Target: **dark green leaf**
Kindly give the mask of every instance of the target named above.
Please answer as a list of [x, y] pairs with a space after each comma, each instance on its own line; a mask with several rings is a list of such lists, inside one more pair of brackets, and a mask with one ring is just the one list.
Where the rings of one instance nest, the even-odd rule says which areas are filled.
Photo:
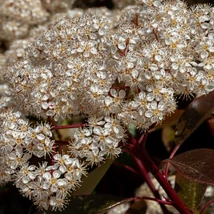
[[[91, 195], [89, 196], [73, 196], [70, 198], [70, 202], [66, 209], [60, 212], [57, 212], [57, 213], [64, 214], [92, 214], [98, 211], [116, 203], [122, 200], [122, 199], [123, 198], [114, 196], [106, 195]], [[34, 214], [57, 214], [53, 211], [38, 211]]]
[[164, 127], [163, 127], [161, 135], [163, 143], [167, 150], [168, 151], [170, 151], [172, 148], [172, 144], [173, 146], [172, 142], [174, 142], [174, 131], [172, 127], [170, 126], [166, 126]]
[[204, 95], [193, 100], [188, 106], [180, 118], [176, 127], [175, 136], [175, 143], [178, 144], [182, 144], [199, 125], [200, 125], [213, 113], [214, 109], [214, 90], [207, 95]]
[[193, 211], [196, 210], [202, 199], [204, 195], [207, 186], [206, 184], [202, 184], [194, 181], [192, 181], [182, 176], [181, 176], [178, 172], [176, 176], [175, 189], [177, 193], [180, 198], [189, 209]]
[[193, 181], [206, 184], [214, 185], [214, 150], [210, 149], [195, 149], [197, 150], [193, 150], [185, 152], [174, 157], [170, 159], [165, 160], [164, 162], [168, 162], [172, 164], [176, 171], [185, 177]]
[[107, 159], [105, 163], [101, 164], [101, 166], [100, 166], [95, 169], [90, 173], [89, 173], [87, 177], [83, 178], [83, 181], [81, 187], [76, 190], [72, 195], [88, 195], [92, 194], [97, 185], [103, 177], [113, 162], [115, 160], [111, 159]]

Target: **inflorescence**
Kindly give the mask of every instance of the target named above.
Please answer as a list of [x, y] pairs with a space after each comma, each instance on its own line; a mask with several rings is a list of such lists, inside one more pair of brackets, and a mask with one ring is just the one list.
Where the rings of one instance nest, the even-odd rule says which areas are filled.
[[[6, 0], [0, 7], [1, 16], [0, 27], [0, 39], [6, 41], [9, 49], [0, 55], [1, 82], [0, 89], [0, 163], [1, 167], [0, 174], [1, 184], [12, 181], [24, 196], [28, 197], [41, 209], [62, 210], [66, 204], [68, 195], [80, 185], [82, 177], [86, 175], [89, 167], [101, 163], [107, 158], [113, 158], [121, 154], [121, 146], [125, 141], [128, 134], [128, 127], [131, 125], [143, 131], [148, 129], [151, 125], [161, 123], [166, 115], [171, 114], [176, 108], [175, 95], [182, 95], [188, 97], [194, 94], [206, 94], [213, 90], [214, 74], [214, 8], [207, 5], [201, 5], [189, 8], [185, 3], [179, 0], [170, 1], [156, 0], [136, 0], [135, 5], [130, 5], [120, 10], [109, 10], [105, 8], [91, 8], [87, 10], [72, 9], [73, 1], [25, 0]], [[57, 128], [63, 120], [70, 119], [79, 115], [83, 116], [85, 120], [84, 125], [75, 128], [64, 151], [59, 149], [60, 140], [59, 133], [57, 138]], [[37, 122], [30, 120], [31, 116], [38, 118]]]

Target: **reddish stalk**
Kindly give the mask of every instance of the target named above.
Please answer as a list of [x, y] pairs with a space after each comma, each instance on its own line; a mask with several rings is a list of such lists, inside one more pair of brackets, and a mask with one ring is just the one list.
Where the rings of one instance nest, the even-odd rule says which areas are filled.
[[200, 214], [203, 214], [204, 212], [207, 208], [207, 207], [213, 203], [214, 203], [214, 199], [210, 201], [201, 209]]
[[56, 153], [56, 149], [55, 147], [52, 153], [51, 160], [51, 166], [54, 166], [55, 162], [54, 157]]
[[[180, 145], [176, 145], [176, 147], [175, 147], [170, 155], [169, 159], [173, 158], [175, 154], [180, 147]], [[168, 173], [170, 164], [171, 163], [167, 162], [165, 170], [164, 175], [167, 179], [168, 176]]]
[[136, 175], [139, 176], [140, 175], [139, 172], [138, 172], [133, 168], [127, 165], [123, 164], [120, 163], [115, 161], [113, 164], [120, 167], [124, 168]]
[[142, 145], [143, 148], [145, 148], [145, 144], [147, 140], [148, 135], [148, 131], [147, 133], [142, 134], [138, 141], [138, 144]]
[[[55, 163], [54, 156], [56, 153], [56, 140], [54, 140], [53, 150], [51, 156], [51, 166], [54, 166]], [[54, 125], [55, 127], [56, 123], [53, 119], [52, 117], [48, 117], [49, 124], [50, 122], [53, 127]], [[56, 133], [59, 139], [61, 140], [61, 135], [59, 131], [57, 130], [56, 129]], [[51, 171], [51, 175], [53, 172], [53, 168]]]
[[[153, 175], [165, 191], [167, 194], [171, 202], [172, 200], [173, 204], [173, 205], [180, 213], [185, 214], [190, 214], [190, 212], [178, 196], [174, 189], [171, 186], [165, 177], [161, 173], [158, 168], [151, 159], [148, 154], [146, 150], [147, 149], [144, 149], [136, 148], [136, 153], [139, 157], [140, 156], [141, 165], [143, 166], [147, 166], [150, 170]], [[140, 155], [139, 153], [140, 151]]]
[[123, 89], [129, 89], [131, 87], [127, 86], [114, 86], [110, 88], [113, 89], [118, 90]]
[[62, 145], [66, 145], [69, 144], [69, 141], [55, 140], [55, 143]]
[[[56, 126], [56, 122], [54, 121], [52, 117], [48, 117], [49, 124], [50, 122], [52, 126], [55, 127]], [[62, 138], [62, 137], [58, 129], [55, 130], [55, 131], [57, 135], [59, 140], [63, 139]]]
[[132, 145], [136, 144], [137, 142], [135, 138], [131, 135], [129, 137], [130, 142], [131, 140]]
[[[139, 147], [139, 144], [129, 144], [126, 151], [133, 156], [134, 159], [140, 171], [140, 175], [142, 176], [149, 187], [154, 196], [159, 200], [161, 200], [161, 197], [158, 191], [154, 186], [154, 184], [152, 182], [147, 170], [146, 169], [142, 163], [140, 159], [138, 159], [136, 155], [133, 152], [133, 150], [137, 147]], [[164, 214], [166, 214], [170, 213], [164, 205], [165, 204], [160, 204], [160, 206]], [[142, 137], [142, 141], [146, 139], [141, 136]]]
[[[131, 143], [126, 147], [130, 149], [129, 150], [128, 152], [132, 155], [141, 172], [141, 173], [148, 185], [150, 189], [153, 193], [154, 195], [157, 199], [161, 199], [158, 191], [155, 189], [150, 177], [149, 178], [148, 171], [147, 172], [146, 167], [153, 175], [165, 191], [167, 194], [169, 198], [173, 203], [173, 205], [180, 213], [185, 214], [190, 214], [190, 212], [178, 196], [174, 189], [171, 186], [167, 180], [167, 178], [160, 172], [158, 168], [151, 159], [148, 154], [146, 148], [145, 150], [146, 137], [148, 136], [141, 136], [141, 138], [139, 139], [137, 144], [133, 144]], [[169, 213], [164, 206], [160, 204], [164, 214]], [[175, 154], [177, 150], [175, 152], [175, 149], [172, 155], [171, 153], [171, 157]]]
[[133, 198], [129, 198], [114, 204], [115, 205], [110, 206], [95, 213], [96, 214], [103, 213], [104, 211], [108, 211], [108, 210], [113, 208], [124, 203], [127, 203], [132, 201], [143, 200], [149, 200], [157, 202], [161, 204], [169, 205], [173, 205], [173, 203], [171, 202], [160, 200], [155, 198], [147, 197], [131, 197]]
[[[149, 187], [151, 191], [156, 198], [157, 200], [161, 200], [161, 197], [158, 191], [154, 186], [153, 182], [152, 182], [147, 170], [146, 169], [142, 163], [140, 159], [139, 159], [135, 156], [133, 154], [133, 157], [137, 165], [140, 170], [141, 174], [143, 177], [145, 181]], [[164, 205], [165, 204], [160, 204], [160, 206], [164, 214], [166, 214], [170, 213]]]

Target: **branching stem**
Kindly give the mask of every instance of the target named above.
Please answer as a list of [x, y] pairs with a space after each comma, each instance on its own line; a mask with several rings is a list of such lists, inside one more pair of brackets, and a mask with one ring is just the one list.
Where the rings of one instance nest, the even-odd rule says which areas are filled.
[[210, 201], [201, 209], [200, 214], [203, 214], [204, 212], [207, 208], [209, 206], [213, 203], [214, 203], [214, 199]]
[[[132, 155], [137, 165], [140, 170], [141, 175], [143, 176], [150, 189], [155, 197], [159, 200], [161, 200], [159, 193], [155, 188], [148, 173], [148, 171], [150, 171], [165, 191], [167, 194], [169, 198], [173, 203], [173, 205], [180, 213], [185, 214], [190, 214], [190, 212], [183, 202], [181, 200], [175, 191], [171, 186], [168, 181], [166, 176], [161, 173], [158, 168], [151, 159], [144, 145], [143, 147], [142, 144], [146, 145], [145, 144], [145, 139], [142, 135], [141, 138], [137, 141], [141, 143], [134, 144], [130, 143], [127, 147], [128, 148], [128, 152]], [[163, 204], [160, 204], [161, 208], [162, 209], [164, 214], [169, 213], [169, 212]], [[173, 156], [177, 150], [174, 150], [173, 154], [170, 155]]]
[[93, 214], [100, 214], [104, 212], [104, 211], [108, 211], [108, 210], [113, 208], [124, 203], [127, 203], [132, 201], [143, 200], [148, 200], [155, 201], [161, 204], [169, 205], [173, 205], [173, 203], [172, 202], [164, 201], [159, 199], [148, 197], [131, 197], [133, 198], [129, 198], [114, 204], [115, 205], [110, 206], [95, 213]]
[[[167, 180], [167, 178], [160, 172], [158, 168], [151, 159], [148, 154], [146, 150], [147, 149], [141, 149], [141, 153], [140, 155], [141, 159], [140, 160], [142, 165], [143, 165], [147, 166], [153, 175], [165, 191], [167, 194], [170, 200], [174, 202], [174, 206], [180, 213], [185, 214], [190, 214], [190, 212], [183, 202], [181, 200], [175, 191], [171, 186]], [[136, 150], [139, 151], [139, 148]]]
[[[173, 158], [175, 154], [180, 147], [180, 145], [176, 145], [176, 146], [171, 153], [169, 159]], [[170, 164], [171, 163], [167, 162], [165, 170], [164, 175], [167, 179], [168, 176], [168, 173]]]

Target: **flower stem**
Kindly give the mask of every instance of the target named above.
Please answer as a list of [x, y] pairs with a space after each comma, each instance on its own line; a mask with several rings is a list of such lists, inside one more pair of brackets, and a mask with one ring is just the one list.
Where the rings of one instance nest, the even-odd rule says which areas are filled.
[[120, 163], [115, 161], [113, 164], [120, 167], [124, 168], [128, 170], [132, 173], [138, 176], [140, 175], [139, 172], [138, 172], [133, 168], [127, 165], [123, 164]]
[[[149, 156], [146, 150], [147, 149], [141, 149], [140, 160], [142, 164], [143, 165], [147, 166], [153, 175], [165, 191], [167, 194], [171, 202], [172, 200], [173, 204], [173, 205], [180, 213], [185, 214], [190, 214], [190, 212], [183, 202], [181, 200], [175, 191], [171, 186], [167, 180], [163, 174], [162, 176], [162, 174], [154, 163]], [[139, 148], [137, 148], [138, 153], [139, 152]]]
[[209, 201], [201, 210], [200, 213], [201, 214], [205, 213], [204, 212], [210, 204], [214, 203], [214, 200]]
[[[146, 169], [142, 163], [141, 160], [134, 156], [133, 157], [137, 165], [141, 172], [141, 174], [143, 177], [145, 181], [149, 187], [151, 191], [156, 198], [157, 200], [161, 200], [161, 197], [157, 189], [155, 188], [153, 183], [152, 182], [147, 170]], [[167, 209], [163, 204], [160, 204], [160, 206], [164, 214], [166, 214], [170, 213]]]
[[172, 202], [165, 201], [154, 198], [148, 197], [131, 197], [133, 198], [128, 198], [112, 205], [104, 209], [100, 210], [94, 214], [99, 214], [100, 212], [100, 214], [106, 211], [108, 211], [108, 210], [118, 206], [119, 205], [124, 204], [122, 203], [127, 203], [132, 201], [143, 200], [148, 200], [155, 201], [161, 204], [172, 205]]
[[[49, 124], [50, 122], [54, 128], [56, 126], [56, 122], [54, 121], [52, 117], [48, 117]], [[55, 129], [55, 131], [57, 135], [59, 140], [63, 139], [62, 138], [62, 137], [58, 129]]]
[[[180, 145], [176, 145], [171, 154], [170, 155], [169, 159], [173, 158], [175, 154], [180, 147]], [[168, 174], [170, 163], [171, 162], [167, 162], [165, 170], [164, 175], [167, 179], [168, 175]]]

